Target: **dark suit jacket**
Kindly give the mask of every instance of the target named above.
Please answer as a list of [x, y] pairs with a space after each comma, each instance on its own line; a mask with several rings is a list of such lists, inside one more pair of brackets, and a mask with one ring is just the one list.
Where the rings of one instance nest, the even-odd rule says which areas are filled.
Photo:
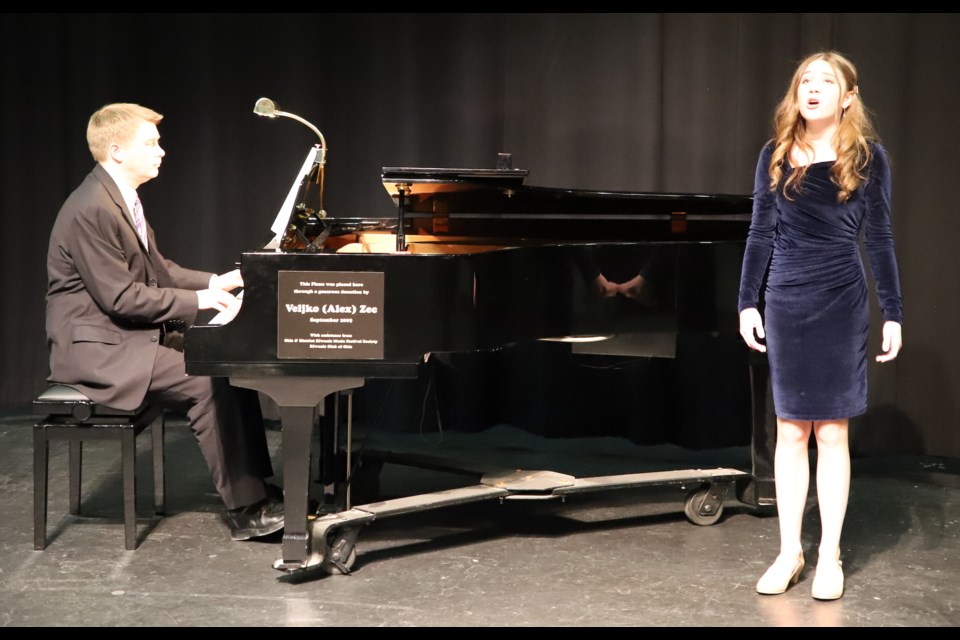
[[96, 402], [128, 411], [140, 406], [146, 394], [161, 335], [161, 324], [179, 320], [189, 326], [195, 321], [199, 307], [195, 290], [207, 288], [212, 273], [186, 269], [162, 257], [154, 238], [153, 230], [148, 225], [149, 253], [145, 252], [117, 185], [99, 163], [66, 200], [59, 212], [50, 237], [47, 260], [48, 284], [46, 299], [46, 324], [51, 370], [49, 381], [73, 385]]

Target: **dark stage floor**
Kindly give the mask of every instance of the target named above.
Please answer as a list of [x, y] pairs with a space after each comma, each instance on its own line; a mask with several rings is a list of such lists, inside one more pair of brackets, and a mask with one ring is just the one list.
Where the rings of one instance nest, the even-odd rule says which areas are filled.
[[[280, 536], [265, 541], [233, 542], [220, 518], [221, 507], [192, 436], [182, 421], [169, 424], [167, 435], [167, 516], [153, 518], [149, 438], [138, 438], [140, 545], [136, 551], [123, 550], [119, 445], [105, 441], [85, 446], [84, 510], [100, 518], [67, 516], [66, 444], [52, 445], [48, 545], [45, 551], [33, 550], [31, 425], [30, 409], [0, 413], [0, 505], [5, 516], [0, 526], [0, 623], [5, 626], [949, 626], [960, 624], [960, 460], [888, 457], [856, 460], [843, 547], [847, 591], [841, 601], [819, 602], [810, 597], [819, 526], [814, 494], [808, 503], [804, 540], [808, 566], [799, 583], [782, 596], [757, 596], [753, 585], [778, 550], [777, 520], [729, 499], [718, 524], [695, 526], [682, 513], [686, 491], [674, 486], [577, 494], [561, 500], [486, 501], [378, 520], [361, 531], [353, 573], [293, 581], [271, 566], [280, 556]], [[669, 446], [642, 447], [614, 438], [548, 440], [504, 426], [477, 434], [445, 433], [444, 438], [390, 435], [389, 447], [417, 446], [438, 454], [497, 460], [502, 467], [561, 470], [581, 477], [637, 472], [652, 468], [729, 467], [750, 470], [747, 448], [692, 452]], [[471, 484], [464, 476], [386, 464], [380, 477], [381, 497], [395, 497]], [[269, 437], [279, 472], [280, 433], [271, 430]]]

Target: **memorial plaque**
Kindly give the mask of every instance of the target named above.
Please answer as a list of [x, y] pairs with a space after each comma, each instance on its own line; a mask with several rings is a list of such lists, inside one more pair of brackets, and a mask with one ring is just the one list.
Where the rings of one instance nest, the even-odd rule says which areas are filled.
[[302, 271], [278, 271], [278, 315], [277, 352], [278, 358], [295, 359], [384, 359], [384, 272]]

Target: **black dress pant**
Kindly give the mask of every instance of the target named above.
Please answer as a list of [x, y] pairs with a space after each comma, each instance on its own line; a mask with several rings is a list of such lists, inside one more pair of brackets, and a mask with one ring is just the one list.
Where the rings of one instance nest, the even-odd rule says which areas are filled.
[[158, 350], [147, 395], [148, 402], [176, 411], [185, 412], [211, 474], [214, 485], [228, 510], [257, 503], [266, 497], [265, 478], [273, 475], [258, 396], [255, 391], [231, 386], [226, 379], [186, 375], [183, 352], [162, 345]]

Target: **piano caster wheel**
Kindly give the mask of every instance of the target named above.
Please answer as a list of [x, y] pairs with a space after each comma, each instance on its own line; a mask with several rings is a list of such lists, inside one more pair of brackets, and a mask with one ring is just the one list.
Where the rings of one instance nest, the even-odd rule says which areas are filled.
[[345, 562], [341, 563], [336, 563], [332, 562], [327, 566], [327, 570], [331, 575], [336, 574], [346, 575], [350, 573], [357, 556], [355, 548], [351, 548], [349, 553]]
[[356, 560], [357, 554], [354, 542], [356, 534], [350, 536], [336, 535], [329, 547], [326, 557], [323, 562], [323, 566], [326, 572], [331, 575], [336, 574], [349, 574]]
[[704, 526], [708, 526], [716, 523], [721, 517], [723, 510], [723, 506], [720, 502], [711, 512], [705, 513], [701, 513], [701, 507], [710, 495], [710, 487], [690, 493], [685, 501], [684, 512], [687, 518], [694, 524]]

